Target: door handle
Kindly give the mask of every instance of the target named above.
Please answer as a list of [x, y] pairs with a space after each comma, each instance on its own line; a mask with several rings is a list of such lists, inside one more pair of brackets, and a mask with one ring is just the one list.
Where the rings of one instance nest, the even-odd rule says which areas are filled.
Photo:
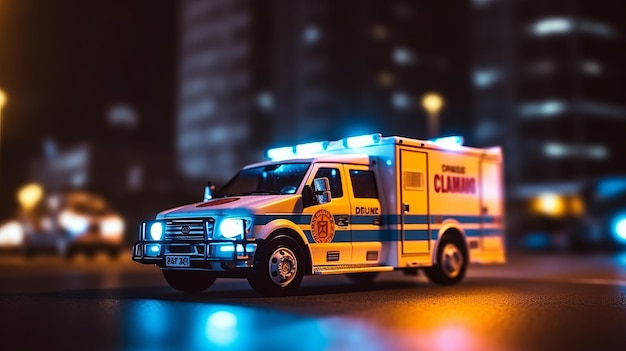
[[403, 203], [403, 212], [408, 213], [410, 211], [410, 207], [408, 203]]
[[336, 220], [336, 224], [339, 226], [347, 226], [349, 224], [349, 220], [348, 217], [337, 217]]

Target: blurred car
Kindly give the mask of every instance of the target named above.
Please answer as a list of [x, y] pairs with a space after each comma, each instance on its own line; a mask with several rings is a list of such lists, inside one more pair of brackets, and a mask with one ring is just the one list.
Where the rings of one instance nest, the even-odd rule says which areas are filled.
[[104, 252], [113, 258], [117, 257], [122, 249], [123, 244], [124, 222], [120, 215], [113, 211], [101, 197], [84, 191], [72, 191], [61, 194], [54, 194], [44, 198], [37, 206], [28, 211], [22, 211], [18, 219], [10, 221], [0, 226], [0, 247], [11, 250], [19, 250], [28, 256], [46, 252], [52, 252], [69, 258], [83, 252], [87, 257], [92, 257], [99, 252]]

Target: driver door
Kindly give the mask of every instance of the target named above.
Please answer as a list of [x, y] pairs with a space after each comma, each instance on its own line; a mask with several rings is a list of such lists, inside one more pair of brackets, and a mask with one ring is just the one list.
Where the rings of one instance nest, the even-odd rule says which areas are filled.
[[351, 263], [352, 250], [351, 239], [351, 227], [349, 219], [350, 213], [350, 204], [346, 184], [346, 174], [342, 164], [327, 164], [315, 164], [313, 171], [305, 183], [312, 186], [314, 178], [328, 178], [330, 185], [332, 199], [329, 203], [311, 206], [304, 209], [303, 213], [311, 216], [311, 222], [301, 226], [307, 236], [312, 255], [313, 265], [326, 265], [347, 264]]

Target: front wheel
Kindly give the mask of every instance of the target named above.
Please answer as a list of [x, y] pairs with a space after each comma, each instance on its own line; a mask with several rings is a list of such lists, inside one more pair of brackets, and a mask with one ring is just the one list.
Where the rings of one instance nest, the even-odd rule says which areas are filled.
[[444, 237], [439, 244], [437, 255], [437, 264], [431, 267], [425, 268], [424, 271], [429, 280], [440, 285], [451, 285], [459, 283], [464, 277], [468, 263], [468, 256], [467, 251], [463, 242], [459, 237], [449, 235]]
[[279, 236], [269, 241], [258, 250], [256, 254], [254, 269], [248, 279], [249, 285], [256, 291], [264, 295], [275, 296], [286, 296], [294, 293], [300, 284], [303, 278], [305, 266], [303, 251], [296, 241], [289, 237], [285, 236]]
[[207, 289], [215, 282], [216, 278], [212, 273], [203, 271], [189, 271], [167, 270], [162, 270], [165, 279], [172, 288], [187, 293], [199, 293]]

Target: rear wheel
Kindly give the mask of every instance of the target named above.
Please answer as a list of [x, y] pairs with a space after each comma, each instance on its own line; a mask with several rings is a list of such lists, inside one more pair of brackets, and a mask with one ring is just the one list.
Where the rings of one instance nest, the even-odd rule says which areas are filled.
[[437, 255], [437, 264], [431, 267], [425, 268], [424, 271], [430, 281], [442, 285], [451, 285], [459, 283], [464, 277], [468, 263], [468, 256], [466, 248], [461, 239], [457, 236], [452, 235], [448, 235], [443, 237], [439, 245]]
[[248, 278], [249, 285], [256, 291], [264, 295], [275, 296], [286, 296], [294, 293], [303, 279], [305, 266], [303, 251], [296, 241], [289, 237], [285, 236], [279, 236], [269, 241], [258, 250], [256, 256], [254, 269], [252, 273]]
[[199, 293], [207, 289], [215, 282], [216, 278], [212, 273], [201, 271], [189, 271], [167, 270], [162, 270], [165, 279], [172, 288], [187, 293]]

